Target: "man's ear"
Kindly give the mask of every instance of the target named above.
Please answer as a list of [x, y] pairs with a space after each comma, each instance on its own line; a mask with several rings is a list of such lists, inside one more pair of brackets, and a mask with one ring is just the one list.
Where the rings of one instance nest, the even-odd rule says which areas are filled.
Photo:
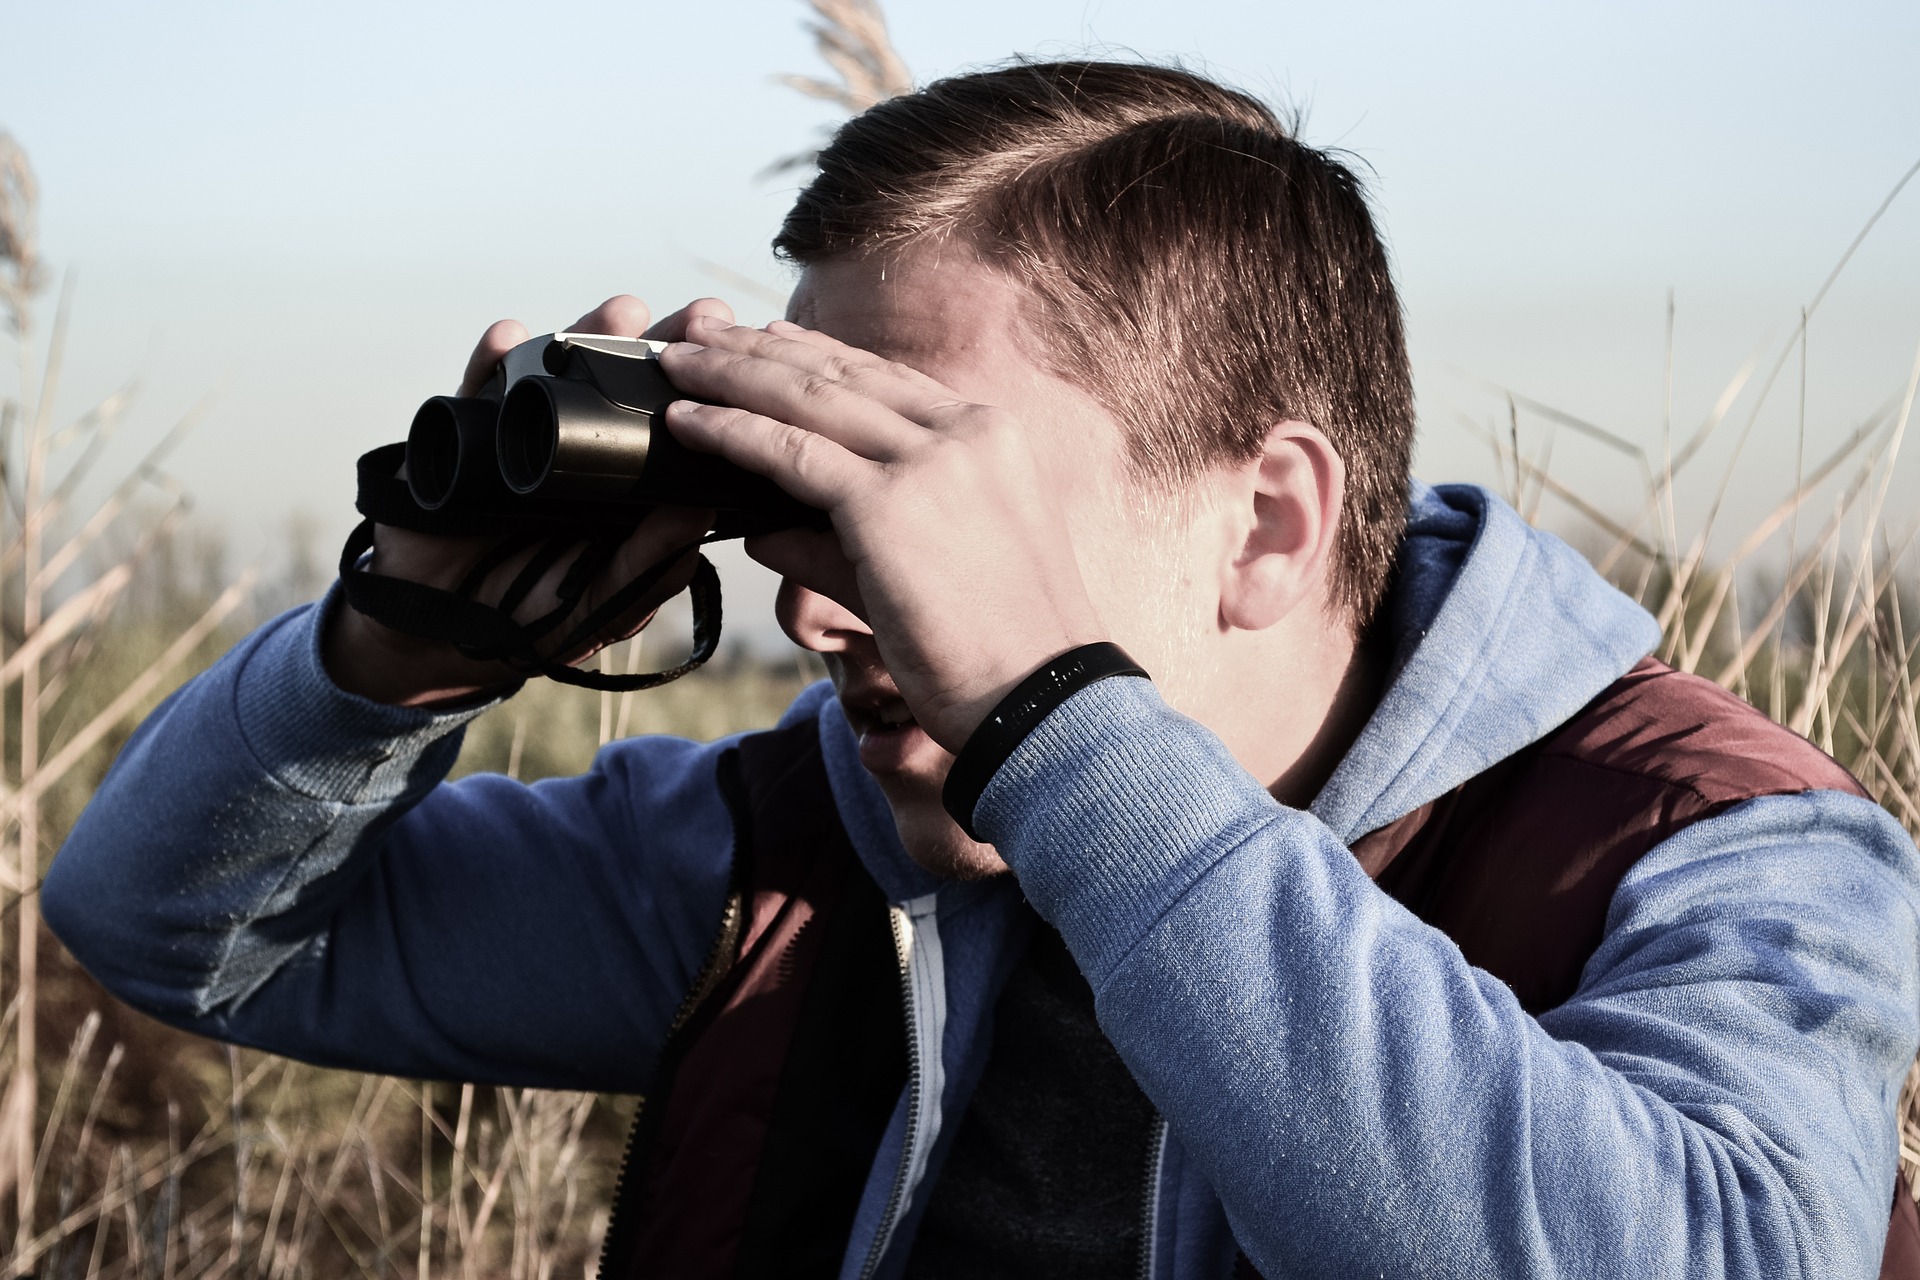
[[1274, 625], [1305, 602], [1319, 608], [1326, 598], [1326, 582], [1344, 498], [1345, 471], [1343, 462], [1320, 430], [1303, 422], [1285, 421], [1272, 428], [1259, 455], [1245, 464], [1233, 491], [1240, 507], [1236, 522], [1244, 535], [1224, 568], [1221, 596], [1221, 623], [1238, 630], [1260, 630]]

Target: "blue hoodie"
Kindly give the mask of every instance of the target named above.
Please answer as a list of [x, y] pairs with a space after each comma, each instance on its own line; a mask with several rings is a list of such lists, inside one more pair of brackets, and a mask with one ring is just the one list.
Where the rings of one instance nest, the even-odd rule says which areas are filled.
[[[994, 777], [974, 815], [1018, 879], [941, 884], [909, 860], [830, 689], [806, 690], [783, 721], [817, 720], [835, 801], [859, 855], [891, 902], [908, 973], [917, 1087], [903, 1092], [870, 1174], [842, 1271], [845, 1278], [897, 1275], [983, 1059], [996, 969], [1028, 903], [1060, 931], [1094, 989], [1100, 1023], [1162, 1116], [1149, 1211], [1149, 1277], [1220, 1280], [1241, 1248], [1265, 1275], [1874, 1276], [1880, 1261], [1897, 1155], [1894, 1101], [1920, 1039], [1920, 854], [1884, 810], [1828, 791], [1753, 799], [1687, 828], [1636, 863], [1616, 891], [1603, 940], [1571, 1000], [1540, 1017], [1367, 879], [1346, 847], [1548, 733], [1624, 673], [1658, 641], [1653, 621], [1566, 548], [1477, 488], [1420, 489], [1387, 622], [1396, 647], [1393, 678], [1376, 712], [1309, 811], [1278, 805], [1205, 728], [1166, 708], [1147, 681], [1111, 679], [1076, 693], [1029, 737]], [[442, 785], [471, 716], [383, 707], [337, 690], [318, 659], [324, 604], [276, 618], [173, 697], [138, 730], [55, 861], [42, 891], [46, 918], [85, 966], [119, 996], [175, 1026], [336, 1066], [406, 1075], [615, 1091], [643, 1090], [675, 1011], [706, 955], [726, 888], [732, 831], [714, 776], [719, 744], [649, 737], [610, 744], [585, 776], [524, 786], [493, 775]]]

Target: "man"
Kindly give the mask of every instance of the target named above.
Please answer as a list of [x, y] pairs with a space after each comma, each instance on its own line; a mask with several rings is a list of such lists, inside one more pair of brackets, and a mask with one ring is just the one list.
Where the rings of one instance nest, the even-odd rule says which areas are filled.
[[[804, 269], [786, 321], [754, 331], [705, 301], [661, 321], [675, 430], [831, 513], [833, 532], [769, 535], [748, 549], [781, 574], [780, 623], [833, 672], [768, 733], [710, 745], [655, 739], [612, 744], [586, 777], [525, 787], [495, 776], [442, 784], [467, 720], [513, 687], [513, 672], [383, 630], [333, 598], [270, 623], [165, 705], [134, 737], [46, 880], [46, 915], [87, 967], [123, 997], [180, 1027], [362, 1070], [645, 1094], [602, 1273], [631, 1276], [1864, 1275], [1911, 1260], [1912, 1202], [1895, 1199], [1895, 1097], [1916, 1048], [1917, 854], [1908, 838], [1835, 764], [1714, 687], [1647, 660], [1657, 628], [1573, 553], [1477, 489], [1410, 486], [1411, 388], [1387, 261], [1353, 176], [1246, 97], [1172, 69], [1032, 63], [937, 83], [846, 125], [777, 242]], [[372, 568], [430, 583], [458, 580], [475, 547], [383, 530]], [[686, 543], [704, 513], [661, 513], [640, 524], [601, 592]], [[576, 327], [636, 334], [645, 309], [615, 298]], [[470, 388], [525, 331], [503, 323], [475, 351]]]

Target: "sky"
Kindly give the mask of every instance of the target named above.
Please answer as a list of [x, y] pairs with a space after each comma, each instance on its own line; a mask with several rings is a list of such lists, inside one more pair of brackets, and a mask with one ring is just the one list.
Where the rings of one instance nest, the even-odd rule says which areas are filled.
[[[301, 518], [335, 544], [351, 524], [352, 458], [403, 433], [416, 403], [453, 383], [478, 332], [506, 315], [551, 330], [617, 291], [638, 293], [664, 309], [715, 292], [755, 322], [773, 317], [791, 278], [766, 247], [801, 177], [768, 166], [816, 144], [836, 113], [774, 82], [779, 72], [822, 74], [799, 0], [526, 4], [335, 0], [328, 4], [0, 0], [0, 124], [27, 149], [41, 181], [44, 253], [72, 286], [71, 334], [57, 405], [72, 414], [136, 375], [139, 393], [111, 459], [123, 466], [209, 393], [212, 406], [168, 465], [241, 558], [283, 556], [289, 522]], [[1766, 374], [1836, 261], [1920, 153], [1920, 5], [1887, 3], [1296, 3], [982, 0], [966, 5], [888, 4], [895, 44], [919, 82], [1019, 55], [1174, 58], [1303, 114], [1306, 140], [1343, 150], [1366, 174], [1404, 295], [1421, 421], [1421, 477], [1494, 481], [1490, 449], [1466, 424], [1511, 431], [1504, 388], [1599, 425], [1657, 455], [1666, 429], [1684, 439], [1749, 359]], [[1804, 448], [1816, 457], [1905, 385], [1920, 344], [1920, 178], [1877, 223], [1807, 326]], [[1760, 411], [1729, 498], [1729, 522], [1771, 506], [1791, 479], [1802, 430], [1797, 352]], [[1632, 507], [1638, 473], [1630, 459], [1562, 430], [1552, 453], [1555, 474], [1604, 506]], [[768, 585], [731, 557], [722, 563], [745, 634], [765, 638]], [[1739, 432], [1726, 429], [1686, 483], [1711, 491]], [[1525, 409], [1517, 426], [1528, 453], [1544, 445], [1548, 419]], [[1900, 472], [1907, 507], [1920, 495], [1920, 470]], [[1751, 383], [1728, 420], [1737, 429], [1755, 400]]]

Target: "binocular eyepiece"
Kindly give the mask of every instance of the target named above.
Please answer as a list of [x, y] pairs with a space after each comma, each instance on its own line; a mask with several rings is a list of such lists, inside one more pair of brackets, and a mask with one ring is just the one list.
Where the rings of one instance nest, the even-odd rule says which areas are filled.
[[432, 397], [417, 410], [406, 443], [406, 480], [413, 499], [423, 511], [533, 517], [579, 524], [631, 523], [654, 505], [709, 507], [719, 512], [719, 536], [735, 536], [824, 521], [822, 513], [799, 502], [770, 482], [713, 455], [687, 449], [666, 428], [662, 416], [668, 404], [682, 397], [667, 380], [656, 359], [663, 342], [561, 332], [533, 339], [510, 350], [494, 378], [478, 397]]

